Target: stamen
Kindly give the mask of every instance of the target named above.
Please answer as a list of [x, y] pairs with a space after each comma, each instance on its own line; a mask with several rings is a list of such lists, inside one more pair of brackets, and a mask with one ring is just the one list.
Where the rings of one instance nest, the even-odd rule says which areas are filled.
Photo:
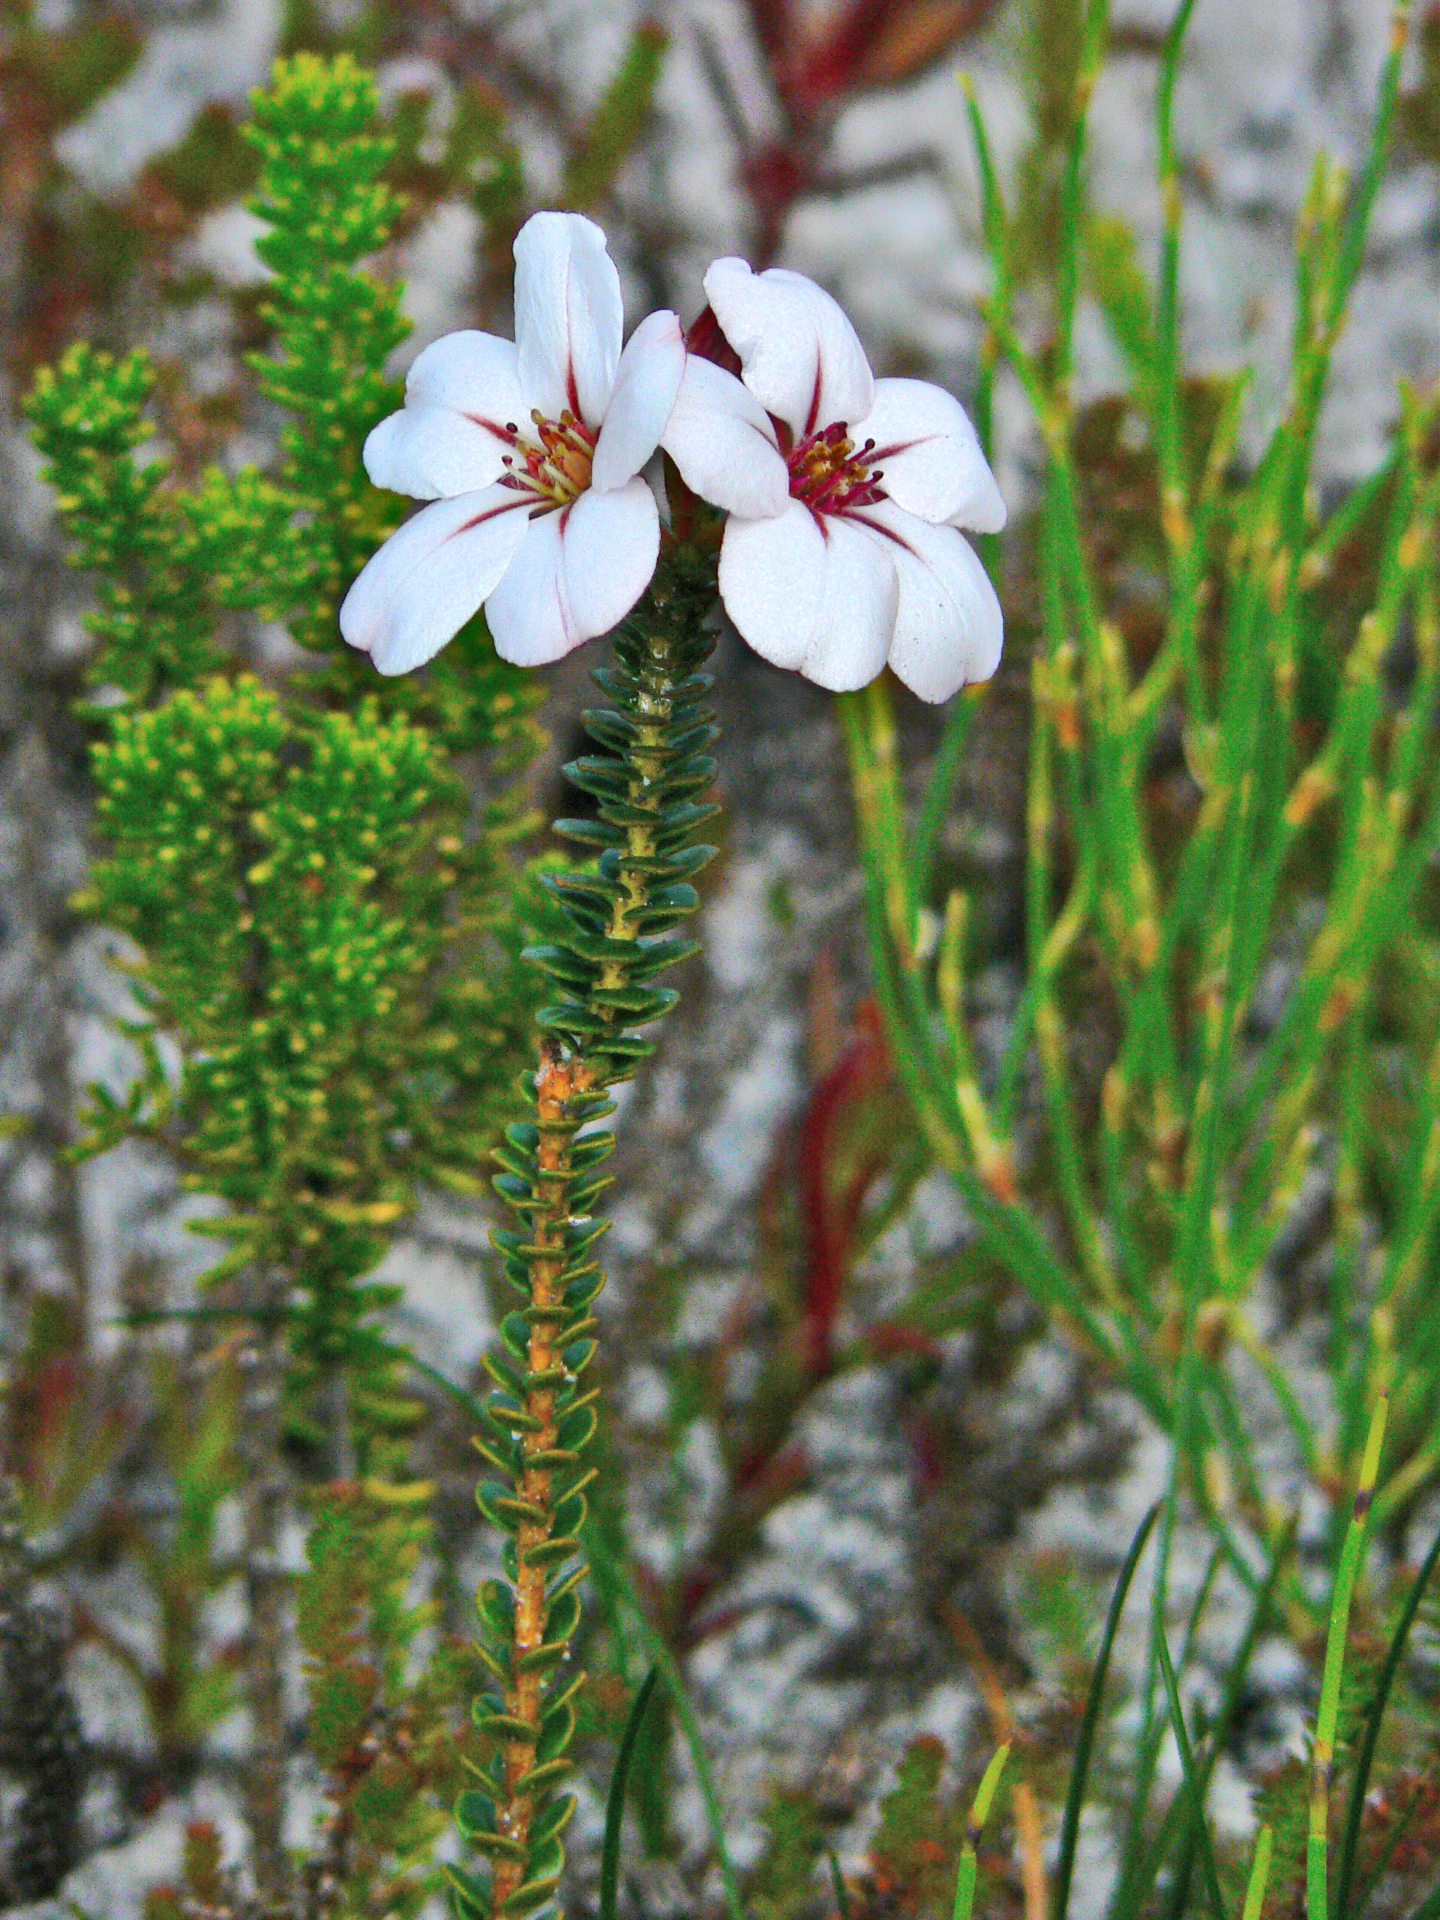
[[867, 457], [874, 452], [875, 442], [871, 438], [857, 451], [844, 422], [834, 422], [810, 432], [786, 452], [791, 495], [805, 504], [815, 513], [839, 513], [875, 503], [881, 496], [878, 484], [880, 472], [870, 468]]
[[523, 466], [516, 466], [514, 456], [501, 456], [506, 470], [498, 483], [535, 496], [532, 516], [569, 507], [590, 486], [595, 437], [567, 406], [556, 421], [545, 417], [538, 408], [530, 410], [535, 439], [522, 438], [514, 428], [517, 455]]

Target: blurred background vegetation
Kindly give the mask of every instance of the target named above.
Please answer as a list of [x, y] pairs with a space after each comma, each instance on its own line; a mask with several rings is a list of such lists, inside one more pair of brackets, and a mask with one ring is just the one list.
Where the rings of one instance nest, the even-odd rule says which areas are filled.
[[[7, 405], [3, 1030], [5, 1535], [0, 1545], [0, 1861], [11, 1908], [64, 1892], [95, 1915], [407, 1914], [435, 1900], [472, 1731], [471, 1594], [496, 1548], [470, 1499], [477, 1358], [502, 1310], [487, 1166], [544, 994], [517, 954], [547, 919], [542, 873], [589, 662], [542, 685], [497, 663], [478, 625], [419, 679], [378, 685], [333, 633], [337, 596], [395, 517], [357, 463], [415, 340], [463, 323], [506, 332], [512, 237], [537, 205], [594, 213], [623, 261], [630, 317], [661, 301], [691, 315], [711, 252], [852, 272], [877, 366], [954, 384], [993, 444], [1017, 512], [986, 554], [1007, 605], [1007, 661], [995, 686], [931, 717], [882, 685], [837, 707], [721, 648], [723, 836], [684, 1014], [622, 1113], [585, 1609], [569, 1907], [594, 1909], [609, 1771], [645, 1672], [668, 1676], [637, 1728], [622, 1897], [639, 1912], [948, 1913], [975, 1786], [998, 1743], [1012, 1750], [977, 1859], [979, 1914], [1240, 1912], [1261, 1820], [1271, 1831], [1265, 1913], [1300, 1912], [1315, 1799], [1307, 1746], [1338, 1592], [1352, 1632], [1320, 1837], [1339, 1914], [1414, 1914], [1440, 1875], [1435, 1613], [1416, 1578], [1440, 1512], [1440, 970], [1433, 769], [1439, 691], [1434, 311], [1408, 370], [1375, 317], [1378, 284], [1435, 287], [1440, 10], [1422, 6], [1389, 45], [1381, 8], [1277, 9], [1278, 70], [1324, 70], [1352, 106], [1336, 156], [1267, 201], [1185, 115], [1204, 102], [1205, 0], [1187, 53], [1166, 9], [1048, 0], [875, 0], [674, 8], [233, 5], [216, 9], [6, 5], [0, 30], [0, 341]], [[1221, 208], [1249, 192], [1294, 268], [1247, 375], [1233, 341], [1193, 339]], [[1326, 385], [1340, 341], [1379, 363], [1384, 414], [1338, 459]], [[1103, 1692], [1093, 1685], [1106, 1599], [1150, 1501], [1161, 1506]], [[1361, 1578], [1339, 1578], [1366, 1437], [1382, 1397], [1390, 1411]], [[922, 316], [904, 283], [940, 198], [959, 265]], [[1307, 149], [1326, 129], [1291, 104], [1250, 142]], [[1138, 155], [1124, 206], [1095, 191], [1118, 150]], [[735, 1050], [746, 998], [768, 1009], [753, 1058]], [[953, 144], [928, 144], [941, 86]]]

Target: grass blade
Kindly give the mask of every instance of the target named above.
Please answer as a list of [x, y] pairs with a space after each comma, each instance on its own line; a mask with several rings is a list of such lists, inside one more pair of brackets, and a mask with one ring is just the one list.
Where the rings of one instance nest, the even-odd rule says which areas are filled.
[[648, 1653], [664, 1681], [695, 1767], [722, 1881], [726, 1907], [732, 1920], [747, 1920], [733, 1863], [728, 1852], [714, 1779], [685, 1686], [669, 1648], [649, 1618], [628, 1575], [594, 1527], [588, 1527], [581, 1533], [586, 1555], [613, 1585], [629, 1611]]
[[1113, 1594], [1091, 1681], [1069, 1780], [1056, 1872], [1053, 1908], [1054, 1920], [1065, 1920], [1074, 1865], [1085, 1786], [1101, 1709], [1104, 1685], [1116, 1635], [1128, 1592], [1140, 1559], [1161, 1509], [1158, 1503], [1149, 1509], [1132, 1541]]
[[833, 1852], [828, 1852], [827, 1857], [840, 1920], [851, 1920], [849, 1900], [837, 1859]]
[[1242, 1920], [1260, 1920], [1271, 1867], [1272, 1843], [1272, 1828], [1264, 1824], [1258, 1834], [1254, 1859], [1242, 1913]]
[[1437, 1534], [1414, 1582], [1388, 1650], [1367, 1718], [1365, 1734], [1349, 1797], [1336, 1900], [1336, 1920], [1348, 1920], [1349, 1901], [1361, 1823], [1380, 1726], [1408, 1636], [1427, 1585], [1440, 1559], [1440, 1534]]
[[653, 1664], [637, 1693], [622, 1736], [609, 1788], [601, 1861], [599, 1892], [599, 1920], [615, 1920], [622, 1825], [626, 1791], [642, 1723], [659, 1678], [659, 1667]]
[[996, 1751], [983, 1775], [969, 1815], [958, 1871], [953, 1910], [953, 1920], [971, 1920], [978, 1869], [978, 1844], [1011, 1747], [1007, 1742]]
[[1329, 1803], [1333, 1774], [1341, 1687], [1352, 1598], [1361, 1563], [1368, 1516], [1378, 1472], [1389, 1401], [1378, 1399], [1365, 1446], [1352, 1514], [1343, 1545], [1333, 1593], [1312, 1761], [1310, 1819], [1306, 1858], [1306, 1920], [1328, 1920], [1327, 1858]]
[[1185, 1790], [1191, 1801], [1192, 1824], [1213, 1920], [1227, 1920], [1215, 1862], [1204, 1815], [1204, 1792], [1197, 1775], [1173, 1667], [1165, 1640], [1162, 1634], [1157, 1638], [1156, 1646], [1181, 1763]]
[[952, 701], [945, 723], [940, 746], [917, 820], [908, 863], [911, 897], [920, 906], [927, 904], [933, 878], [934, 855], [941, 825], [953, 801], [956, 776], [976, 710], [974, 700], [962, 697]]
[[[1221, 1706], [1210, 1730], [1206, 1756], [1199, 1765], [1202, 1796], [1208, 1793], [1210, 1780], [1241, 1704], [1248, 1669], [1260, 1636], [1266, 1626], [1275, 1591], [1298, 1524], [1298, 1514], [1290, 1516], [1276, 1545], [1241, 1642], [1231, 1662]], [[1178, 1800], [1168, 1809], [1154, 1844], [1141, 1864], [1129, 1912], [1139, 1909], [1169, 1852], [1180, 1815]], [[1187, 1837], [1174, 1871], [1172, 1895], [1165, 1920], [1183, 1920], [1193, 1865], [1193, 1829]], [[1179, 1670], [1183, 1672], [1189, 1649], [1189, 1635]], [[1192, 1610], [1192, 1623], [1198, 1627], [1199, 1615]], [[1111, 1920], [1123, 1920], [1124, 1909]]]

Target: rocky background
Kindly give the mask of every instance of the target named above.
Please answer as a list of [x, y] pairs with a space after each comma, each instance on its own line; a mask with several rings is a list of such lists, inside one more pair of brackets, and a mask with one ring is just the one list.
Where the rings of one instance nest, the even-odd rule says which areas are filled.
[[[126, 76], [71, 119], [41, 108], [12, 63], [25, 9], [7, 8], [0, 37], [0, 381], [0, 1111], [26, 1123], [0, 1144], [4, 1368], [24, 1349], [37, 1296], [81, 1322], [94, 1355], [118, 1353], [117, 1312], [179, 1287], [204, 1261], [166, 1164], [128, 1147], [76, 1170], [62, 1158], [78, 1088], [127, 1069], [110, 1021], [127, 1003], [101, 934], [78, 926], [66, 902], [85, 874], [88, 812], [84, 729], [71, 713], [85, 648], [83, 584], [63, 570], [49, 501], [13, 406], [34, 365], [76, 334], [148, 345], [205, 399], [235, 384], [241, 346], [225, 288], [254, 286], [253, 223], [234, 197], [196, 208], [156, 166], [211, 115], [240, 112], [288, 29], [278, 0], [136, 0], [116, 17], [139, 48]], [[794, 1482], [694, 1611], [687, 1671], [742, 1869], [762, 1853], [764, 1809], [778, 1786], [812, 1795], [843, 1868], [862, 1864], [900, 1754], [917, 1733], [935, 1734], [967, 1779], [992, 1743], [996, 1690], [1043, 1748], [1057, 1703], [1054, 1663], [1036, 1631], [1035, 1586], [1068, 1578], [1096, 1605], [1165, 1469], [1162, 1443], [1013, 1297], [923, 1362], [863, 1365], [811, 1396], [779, 1456]], [[603, 1332], [636, 1550], [659, 1573], [712, 1547], [726, 1486], [714, 1422], [693, 1417], [677, 1387], [690, 1365], [720, 1364], [735, 1407], [753, 1394], [773, 1305], [801, 1257], [787, 1193], [817, 1089], [864, 1038], [860, 893], [841, 741], [828, 698], [726, 640], [719, 655], [724, 833], [681, 1009], [623, 1115]], [[775, 178], [774, 154], [790, 134], [746, 9], [723, 0], [679, 0], [654, 12], [670, 36], [651, 132], [621, 173], [606, 220], [634, 314], [659, 301], [692, 315], [704, 265], [719, 252], [771, 253], [835, 289], [882, 371], [914, 370], [970, 394], [986, 275], [958, 73], [972, 72], [1005, 166], [1027, 151], [1045, 6], [1010, 0], [951, 9], [963, 31], [932, 60], [813, 119], [803, 191]], [[1255, 363], [1252, 446], [1278, 402], [1289, 340], [1291, 236], [1318, 149], [1352, 161], [1362, 149], [1390, 10], [1381, 0], [1199, 0], [1176, 103], [1186, 211], [1182, 324], [1197, 369]], [[525, 8], [463, 0], [396, 10], [379, 70], [385, 93], [425, 92], [442, 115], [460, 76], [496, 76], [538, 198], [560, 185], [555, 125], [582, 117], [622, 54], [636, 11], [613, 0], [549, 0]], [[206, 1774], [182, 1786], [146, 1775], [144, 1719], [123, 1668], [94, 1638], [73, 1633], [65, 1672], [92, 1761], [82, 1812], [84, 1859], [62, 1890], [85, 1913], [130, 1920], [147, 1885], [174, 1871], [184, 1822], [202, 1813], [231, 1834], [244, 1726], [221, 1724]], [[1435, 165], [1414, 149], [1383, 185], [1322, 437], [1322, 473], [1337, 490], [1374, 467], [1401, 380], [1432, 384], [1440, 370], [1440, 202]], [[1014, 995], [1027, 673], [1017, 644], [982, 704], [941, 851], [947, 871], [977, 886], [991, 958], [975, 983], [982, 1041], [997, 1039]], [[483, 1211], [437, 1199], [397, 1244], [386, 1273], [405, 1283], [401, 1336], [435, 1367], [468, 1382], [489, 1335]], [[1134, 227], [1145, 259], [1158, 229], [1150, 97], [1171, 0], [1115, 0], [1114, 42], [1092, 110], [1091, 196]], [[471, 199], [431, 206], [398, 258], [415, 327], [404, 357], [458, 324], [504, 325], [503, 277]], [[934, 1174], [861, 1264], [839, 1326], [850, 1337], [965, 1246], [966, 1222], [947, 1182]], [[1221, 1768], [1214, 1805], [1238, 1834], [1253, 1822], [1247, 1778], [1296, 1743], [1307, 1703], [1303, 1662], [1282, 1639], [1260, 1650], [1241, 1761]], [[146, 1592], [123, 1562], [57, 1574], [48, 1596], [66, 1621], [81, 1609], [138, 1650], [153, 1632]], [[637, 1912], [693, 1912], [707, 1828], [683, 1752], [678, 1865], [636, 1870]], [[553, 673], [552, 753], [536, 793], [549, 806], [576, 736], [586, 663], [572, 659]], [[998, 391], [1000, 480], [1021, 521], [1034, 449], [1018, 393]], [[459, 1468], [447, 1485], [446, 1532], [466, 1584], [484, 1564]], [[1201, 1642], [1201, 1685], [1223, 1672], [1239, 1600], [1220, 1579]], [[1117, 372], [1098, 320], [1085, 315], [1080, 332], [1084, 392], [1105, 393]], [[1072, 1913], [1098, 1912], [1106, 1886], [1104, 1822], [1096, 1816]], [[30, 24], [63, 37], [96, 16], [81, 0], [40, 0]], [[901, 717], [917, 781], [933, 752], [938, 720], [911, 703]], [[135, 1464], [119, 1446], [67, 1524], [76, 1531]], [[1301, 1397], [1320, 1390], [1302, 1317], [1282, 1347]], [[1199, 1532], [1178, 1545], [1176, 1605], [1199, 1585], [1208, 1550]], [[99, 273], [100, 233], [135, 226], [127, 275]], [[169, 305], [154, 292], [165, 276], [199, 278], [201, 295]], [[37, 256], [33, 212], [42, 185], [55, 233]], [[292, 1810], [297, 1837], [315, 1808], [299, 1777]], [[580, 1827], [597, 1834], [601, 1808], [592, 1794]], [[1291, 1471], [1275, 1436], [1275, 1486]]]

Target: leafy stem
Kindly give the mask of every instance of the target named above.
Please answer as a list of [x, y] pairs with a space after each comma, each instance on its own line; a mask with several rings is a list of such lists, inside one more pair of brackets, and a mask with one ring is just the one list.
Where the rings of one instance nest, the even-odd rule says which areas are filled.
[[501, 1580], [486, 1581], [476, 1599], [483, 1632], [478, 1652], [496, 1687], [476, 1703], [477, 1725], [497, 1743], [479, 1786], [461, 1795], [456, 1820], [472, 1849], [492, 1864], [488, 1883], [463, 1870], [452, 1875], [460, 1920], [532, 1913], [549, 1904], [564, 1867], [562, 1835], [575, 1801], [557, 1790], [570, 1767], [574, 1696], [584, 1678], [564, 1671], [581, 1612], [578, 1589], [588, 1570], [579, 1537], [586, 1515], [584, 1453], [597, 1421], [583, 1375], [595, 1352], [593, 1304], [604, 1280], [591, 1251], [606, 1225], [592, 1213], [614, 1138], [594, 1125], [613, 1111], [605, 1090], [631, 1075], [654, 1042], [640, 1031], [674, 1006], [677, 993], [654, 984], [659, 973], [696, 949], [671, 931], [699, 902], [690, 880], [713, 852], [692, 837], [717, 809], [702, 797], [714, 778], [708, 675], [701, 671], [712, 642], [702, 623], [714, 593], [712, 564], [687, 546], [666, 553], [646, 598], [616, 634], [614, 664], [594, 676], [614, 705], [584, 716], [599, 751], [566, 768], [571, 781], [597, 803], [594, 817], [556, 823], [565, 837], [595, 850], [591, 862], [546, 878], [564, 921], [564, 938], [527, 952], [558, 989], [542, 1012], [539, 1068], [525, 1079], [533, 1117], [507, 1128], [496, 1186], [521, 1225], [495, 1234], [508, 1280], [524, 1304], [501, 1322], [503, 1353], [486, 1361], [494, 1383], [478, 1448], [493, 1474], [476, 1493], [481, 1510], [505, 1536]]

